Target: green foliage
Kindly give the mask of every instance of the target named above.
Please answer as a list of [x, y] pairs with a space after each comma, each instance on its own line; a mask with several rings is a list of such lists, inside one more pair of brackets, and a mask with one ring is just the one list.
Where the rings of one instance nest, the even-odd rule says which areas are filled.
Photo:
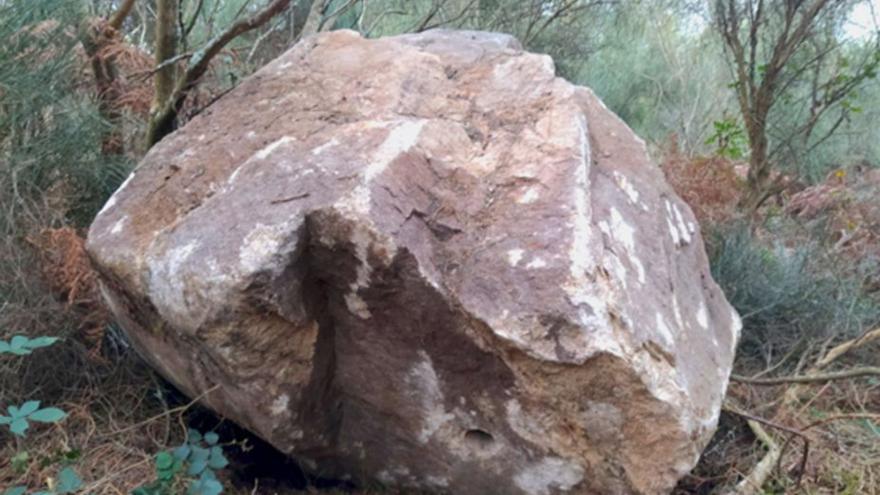
[[190, 429], [185, 443], [171, 450], [158, 453], [153, 460], [156, 471], [156, 480], [133, 491], [131, 495], [176, 495], [182, 492], [182, 488], [186, 487], [186, 495], [218, 495], [223, 492], [223, 486], [216, 477], [216, 471], [225, 468], [228, 464], [217, 434], [213, 432], [202, 434], [196, 430]]
[[94, 84], [85, 68], [85, 62], [78, 53], [77, 29], [85, 17], [84, 2], [48, 0], [30, 0], [26, 2], [0, 2], [0, 61], [0, 199], [5, 218], [0, 223], [5, 231], [18, 226], [19, 216], [27, 214], [53, 188], [64, 188], [68, 209], [68, 220], [85, 226], [106, 198], [125, 177], [130, 164], [126, 158], [104, 156], [100, 148], [108, 124], [102, 117], [90, 88]]
[[747, 141], [743, 127], [734, 118], [726, 117], [721, 120], [717, 120], [713, 122], [714, 132], [705, 142], [705, 144], [715, 144], [716, 148], [715, 152], [717, 155], [733, 159], [740, 159], [744, 157], [747, 151]]
[[27, 451], [17, 452], [10, 460], [10, 463], [14, 471], [18, 473], [22, 473], [26, 471], [30, 457]]
[[798, 247], [768, 244], [755, 237], [746, 226], [735, 225], [715, 232], [710, 253], [713, 278], [723, 289], [727, 298], [742, 316], [744, 326], [739, 350], [740, 356], [753, 357], [765, 354], [768, 349], [782, 350], [834, 336], [852, 338], [880, 321], [880, 304], [864, 293], [861, 277], [843, 275], [826, 256], [820, 247], [802, 241]]
[[701, 153], [709, 151], [704, 144], [714, 121], [723, 118], [723, 111], [733, 105], [730, 92], [725, 89], [729, 76], [721, 57], [722, 49], [717, 39], [706, 32], [694, 29], [696, 15], [683, 2], [662, 0], [654, 2], [628, 2], [614, 15], [609, 15], [597, 26], [600, 49], [593, 53], [573, 79], [592, 88], [608, 107], [623, 118], [639, 135], [651, 141], [660, 142], [674, 135], [681, 150], [686, 153]]
[[0, 339], [0, 354], [8, 353], [21, 356], [30, 354], [35, 349], [52, 345], [58, 340], [58, 338], [45, 336], [39, 337], [32, 339], [22, 335], [15, 335], [7, 342]]
[[[0, 425], [5, 425], [14, 435], [23, 437], [30, 425], [31, 421], [46, 423], [55, 423], [65, 418], [67, 414], [55, 407], [40, 408], [40, 401], [32, 400], [26, 402], [19, 406], [11, 405], [7, 407], [8, 415], [0, 415]], [[20, 335], [11, 337], [10, 342], [0, 341], [0, 354], [7, 353], [17, 355], [27, 355], [37, 348], [49, 346], [55, 343], [58, 339], [54, 337], [40, 337], [33, 339]]]
[[30, 421], [46, 423], [55, 423], [60, 421], [66, 417], [66, 413], [54, 407], [44, 408], [40, 409], [40, 401], [28, 401], [19, 406], [15, 406], [11, 405], [7, 407], [8, 416], [0, 415], [0, 425], [7, 425], [10, 431], [17, 436], [24, 436]]
[[[32, 493], [32, 495], [64, 495], [73, 494], [79, 491], [82, 487], [83, 483], [81, 479], [72, 467], [64, 467], [58, 474], [57, 479], [53, 486], [46, 490], [37, 491]], [[28, 489], [23, 486], [16, 486], [3, 491], [3, 495], [24, 495]]]

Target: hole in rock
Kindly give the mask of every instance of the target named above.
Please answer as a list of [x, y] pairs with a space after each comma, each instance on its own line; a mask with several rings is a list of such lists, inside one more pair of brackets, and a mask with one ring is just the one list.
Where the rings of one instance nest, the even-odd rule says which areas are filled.
[[465, 434], [465, 440], [472, 448], [483, 449], [488, 448], [494, 441], [493, 435], [483, 430], [477, 429], [470, 429]]

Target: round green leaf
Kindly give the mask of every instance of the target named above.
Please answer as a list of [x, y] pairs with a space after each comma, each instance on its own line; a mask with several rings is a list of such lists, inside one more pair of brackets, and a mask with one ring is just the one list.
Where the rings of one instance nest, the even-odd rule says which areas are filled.
[[222, 448], [218, 446], [214, 446], [211, 450], [211, 454], [208, 463], [209, 467], [213, 469], [223, 469], [228, 465], [228, 461], [225, 457], [223, 453]]
[[197, 430], [190, 428], [187, 433], [187, 438], [189, 443], [192, 444], [200, 442], [202, 439], [201, 433]]
[[188, 488], [187, 495], [220, 495], [223, 491], [222, 485], [215, 479], [202, 478], [192, 482]]
[[219, 437], [217, 433], [213, 432], [209, 432], [204, 435], [204, 441], [209, 445], [215, 445], [219, 442]]
[[10, 346], [8, 342], [1, 340], [0, 341], [0, 354], [6, 353], [10, 352]]
[[3, 493], [3, 495], [24, 495], [26, 491], [26, 487], [22, 486], [18, 486], [6, 489]]
[[206, 460], [199, 460], [191, 462], [187, 470], [187, 474], [190, 476], [196, 476], [202, 473], [206, 469], [208, 464]]
[[28, 421], [24, 418], [15, 418], [9, 426], [11, 432], [18, 436], [24, 436], [25, 433], [29, 426]]
[[155, 458], [155, 462], [157, 469], [162, 470], [169, 470], [173, 466], [174, 462], [174, 457], [167, 452], [164, 451], [157, 454]]
[[58, 486], [56, 490], [58, 494], [66, 494], [73, 493], [79, 489], [82, 485], [82, 481], [75, 471], [70, 467], [66, 467], [59, 472], [58, 479]]
[[196, 446], [192, 446], [192, 451], [190, 457], [191, 462], [203, 461], [207, 461], [210, 455], [210, 451], [208, 449]]
[[38, 410], [28, 416], [30, 420], [46, 423], [52, 423], [57, 422], [65, 418], [68, 415], [63, 411], [57, 408], [50, 407]]
[[7, 416], [0, 415], [0, 425], [5, 425], [9, 424], [13, 421], [13, 417]]
[[173, 451], [173, 457], [178, 460], [182, 461], [187, 459], [189, 456], [192, 448], [188, 445], [182, 445], [177, 447]]

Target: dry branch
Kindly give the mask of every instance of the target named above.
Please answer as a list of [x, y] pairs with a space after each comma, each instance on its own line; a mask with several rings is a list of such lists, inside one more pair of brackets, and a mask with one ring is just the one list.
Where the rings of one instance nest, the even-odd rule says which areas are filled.
[[731, 491], [731, 495], [759, 495], [763, 493], [762, 486], [769, 477], [781, 456], [782, 451], [780, 447], [764, 429], [759, 422], [752, 420], [747, 420], [747, 424], [755, 435], [767, 447], [768, 451], [765, 455], [746, 477], [737, 484], [735, 488]]
[[880, 340], [880, 327], [879, 327], [869, 331], [857, 338], [850, 340], [838, 345], [830, 350], [829, 352], [816, 363], [815, 368], [820, 369], [828, 366], [833, 361], [839, 357], [853, 349], [871, 342], [875, 340]]
[[860, 367], [842, 371], [808, 375], [767, 378], [751, 378], [732, 374], [731, 379], [738, 382], [761, 386], [771, 386], [785, 384], [801, 384], [825, 382], [834, 380], [855, 378], [867, 376], [880, 376], [880, 367]]

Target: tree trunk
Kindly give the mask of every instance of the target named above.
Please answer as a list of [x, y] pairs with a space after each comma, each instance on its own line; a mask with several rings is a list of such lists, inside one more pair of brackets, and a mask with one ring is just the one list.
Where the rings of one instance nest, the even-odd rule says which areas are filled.
[[[174, 64], [170, 64], [157, 72], [154, 103], [147, 132], [146, 141], [147, 148], [151, 147], [165, 136], [175, 130], [179, 114], [190, 92], [199, 82], [208, 70], [211, 60], [231, 41], [242, 34], [263, 25], [274, 16], [285, 10], [290, 5], [290, 0], [274, 0], [250, 17], [236, 22], [210, 41], [205, 47], [193, 53], [185, 70], [180, 76], [175, 77]], [[157, 26], [157, 40], [156, 59], [158, 65], [175, 56], [176, 42], [177, 0], [158, 0], [160, 7], [164, 4], [173, 4], [173, 14], [166, 18], [159, 11], [159, 20], [168, 19], [168, 22], [159, 22]], [[161, 34], [168, 35], [166, 41], [173, 39], [173, 49], [167, 50]], [[172, 69], [170, 77], [166, 79], [162, 72], [166, 69]], [[163, 29], [162, 24], [174, 33], [173, 38]], [[320, 2], [323, 6], [323, 2], [316, 1], [312, 7], [313, 11]]]
[[759, 89], [754, 100], [753, 108], [741, 109], [746, 116], [745, 123], [750, 150], [749, 165], [746, 191], [740, 201], [740, 206], [750, 217], [767, 198], [767, 194], [770, 188], [771, 170], [771, 163], [768, 156], [769, 148], [767, 133], [767, 121], [772, 99], [772, 83], [768, 83]]
[[319, 30], [327, 2], [327, 0], [314, 0], [311, 5], [309, 12], [304, 25], [297, 39], [306, 36], [317, 33]]
[[[177, 78], [177, 69], [176, 64], [168, 64], [157, 71], [154, 80], [154, 95], [151, 107], [151, 117], [147, 132], [147, 147], [151, 146], [173, 130], [174, 122], [160, 117], [166, 112], [175, 89]], [[178, 16], [179, 0], [157, 0], [156, 5], [157, 9], [155, 38], [155, 64], [159, 66], [176, 55], [178, 38]]]

